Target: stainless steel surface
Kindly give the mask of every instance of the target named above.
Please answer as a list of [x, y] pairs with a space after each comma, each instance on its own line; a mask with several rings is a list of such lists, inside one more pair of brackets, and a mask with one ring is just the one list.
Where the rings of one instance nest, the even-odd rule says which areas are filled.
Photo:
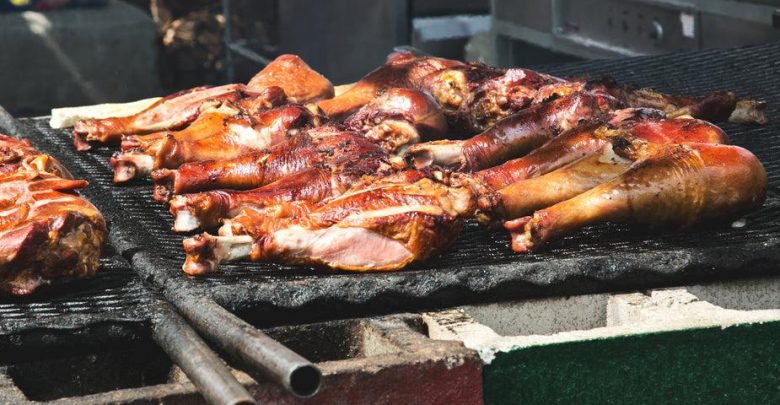
[[522, 2], [511, 0], [491, 0], [494, 27], [493, 31], [498, 63], [506, 65], [518, 62], [517, 55], [512, 55], [513, 41], [521, 41], [557, 52], [584, 58], [603, 58], [657, 54], [678, 51], [734, 47], [780, 40], [780, 28], [773, 26], [773, 17], [780, 12], [780, 2], [764, 1], [704, 0], [527, 0]]

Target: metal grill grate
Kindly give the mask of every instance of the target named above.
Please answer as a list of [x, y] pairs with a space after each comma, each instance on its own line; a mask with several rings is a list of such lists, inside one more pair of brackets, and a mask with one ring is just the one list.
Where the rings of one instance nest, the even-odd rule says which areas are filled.
[[720, 89], [734, 90], [740, 97], [767, 100], [770, 124], [762, 127], [722, 124], [732, 141], [753, 151], [765, 163], [773, 190], [764, 208], [749, 215], [743, 229], [721, 224], [684, 233], [665, 232], [614, 225], [597, 226], [570, 237], [537, 254], [521, 256], [511, 253], [506, 234], [486, 232], [470, 222], [450, 253], [402, 272], [362, 274], [326, 271], [261, 263], [241, 262], [224, 266], [221, 274], [191, 279], [181, 274], [181, 237], [170, 232], [171, 218], [165, 206], [152, 202], [150, 182], [143, 180], [120, 186], [113, 185], [108, 160], [114, 148], [99, 147], [87, 154], [77, 154], [72, 148], [68, 131], [52, 131], [43, 119], [24, 120], [34, 141], [76, 169], [74, 174], [91, 180], [88, 195], [112, 221], [114, 240], [123, 256], [142, 251], [154, 256], [159, 265], [137, 267], [140, 274], [165, 286], [193, 294], [210, 296], [231, 309], [250, 309], [278, 320], [293, 313], [311, 317], [343, 315], [344, 307], [371, 307], [370, 311], [389, 311], [407, 308], [449, 305], [471, 301], [535, 295], [580, 293], [623, 287], [641, 288], [687, 281], [764, 274], [778, 271], [775, 264], [780, 257], [780, 199], [776, 190], [780, 177], [780, 43], [748, 48], [604, 61], [596, 61], [542, 69], [558, 75], [610, 75], [622, 82], [680, 94], [701, 94]]

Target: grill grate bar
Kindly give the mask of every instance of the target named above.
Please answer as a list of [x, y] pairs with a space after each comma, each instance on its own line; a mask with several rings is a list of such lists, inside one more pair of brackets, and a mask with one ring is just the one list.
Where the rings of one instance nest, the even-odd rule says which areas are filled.
[[534, 295], [581, 293], [616, 288], [657, 286], [688, 280], [699, 281], [777, 272], [774, 262], [780, 255], [780, 139], [775, 135], [780, 133], [780, 43], [732, 50], [721, 50], [605, 61], [594, 61], [542, 69], [559, 76], [588, 74], [594, 77], [609, 74], [619, 81], [679, 94], [700, 94], [728, 88], [743, 98], [767, 100], [770, 123], [764, 127], [721, 124], [735, 144], [749, 148], [765, 163], [772, 190], [764, 208], [747, 216], [744, 228], [733, 228], [726, 224], [715, 224], [683, 233], [614, 225], [598, 225], [564, 239], [543, 252], [520, 256], [510, 252], [507, 235], [483, 230], [470, 222], [450, 253], [402, 272], [362, 274], [326, 271], [264, 263], [241, 262], [225, 265], [222, 273], [194, 279], [184, 276], [180, 269], [184, 257], [181, 247], [182, 236], [169, 232], [173, 220], [165, 207], [152, 201], [150, 184], [146, 179], [115, 187], [108, 160], [114, 148], [97, 147], [87, 154], [75, 154], [66, 131], [51, 130], [44, 119], [31, 119], [24, 122], [50, 151], [78, 167], [78, 174], [91, 180], [92, 200], [105, 212], [109, 212], [127, 244], [119, 252], [142, 250], [154, 254], [161, 266], [137, 270], [145, 277], [173, 289], [213, 299], [232, 310], [253, 310], [255, 314], [290, 323], [289, 316], [341, 316], [345, 308], [380, 308], [387, 311]]

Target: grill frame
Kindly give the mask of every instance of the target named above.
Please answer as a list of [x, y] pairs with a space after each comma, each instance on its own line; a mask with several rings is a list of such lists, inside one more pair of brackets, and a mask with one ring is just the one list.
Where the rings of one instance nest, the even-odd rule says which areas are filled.
[[512, 255], [506, 235], [480, 231], [474, 223], [468, 224], [451, 254], [400, 272], [359, 274], [242, 262], [226, 266], [226, 273], [198, 278], [187, 277], [179, 270], [184, 257], [179, 244], [182, 238], [168, 231], [172, 220], [165, 207], [151, 200], [151, 184], [148, 180], [136, 181], [124, 186], [113, 186], [108, 158], [115, 147], [99, 146], [82, 155], [71, 148], [68, 130], [50, 130], [46, 117], [21, 120], [21, 129], [39, 148], [58, 157], [79, 177], [88, 179], [92, 185], [83, 193], [104, 212], [111, 228], [110, 238], [117, 253], [130, 262], [140, 278], [164, 290], [193, 297], [207, 297], [261, 326], [460, 305], [470, 303], [544, 296], [580, 294], [625, 289], [659, 287], [683, 283], [778, 274], [777, 264], [780, 252], [780, 139], [772, 139], [771, 133], [780, 133], [780, 43], [729, 50], [720, 50], [537, 67], [543, 71], [563, 76], [590, 74], [594, 78], [608, 73], [620, 82], [652, 87], [661, 91], [680, 94], [701, 94], [722, 89], [734, 90], [740, 97], [767, 100], [770, 123], [762, 127], [720, 124], [735, 144], [747, 147], [763, 161], [770, 177], [770, 195], [764, 208], [747, 216], [747, 226], [737, 230], [721, 225], [680, 233], [602, 224], [552, 245], [542, 252], [526, 256]]

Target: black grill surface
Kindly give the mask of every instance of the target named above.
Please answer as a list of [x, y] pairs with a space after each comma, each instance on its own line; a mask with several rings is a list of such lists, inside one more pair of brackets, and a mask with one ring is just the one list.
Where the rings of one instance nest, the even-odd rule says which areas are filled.
[[[265, 263], [240, 262], [223, 266], [221, 273], [194, 279], [181, 273], [183, 237], [169, 232], [172, 222], [166, 207], [151, 200], [151, 183], [146, 180], [115, 187], [108, 160], [114, 148], [100, 147], [81, 155], [72, 148], [68, 130], [50, 130], [45, 118], [23, 120], [30, 137], [42, 148], [54, 154], [92, 183], [87, 194], [112, 222], [112, 241], [120, 253], [131, 262], [141, 276], [164, 288], [183, 293], [210, 296], [230, 309], [250, 313], [268, 323], [352, 315], [358, 313], [419, 309], [481, 301], [557, 294], [572, 294], [628, 288], [642, 288], [777, 273], [780, 256], [780, 198], [777, 189], [780, 172], [780, 43], [755, 47], [581, 63], [541, 68], [556, 75], [609, 75], [622, 82], [678, 94], [700, 94], [723, 89], [735, 91], [740, 97], [767, 100], [770, 124], [763, 126], [721, 124], [735, 144], [751, 149], [767, 167], [772, 191], [764, 208], [747, 216], [745, 227], [734, 228], [727, 224], [716, 224], [683, 233], [609, 225], [595, 226], [552, 245], [543, 252], [518, 256], [510, 250], [506, 233], [490, 233], [469, 222], [450, 254], [399, 272], [361, 274], [318, 270]], [[85, 306], [102, 306], [114, 296], [91, 295]], [[107, 271], [101, 277], [124, 278]], [[20, 311], [21, 305], [13, 304], [11, 311]], [[133, 282], [117, 288], [131, 288]]]

